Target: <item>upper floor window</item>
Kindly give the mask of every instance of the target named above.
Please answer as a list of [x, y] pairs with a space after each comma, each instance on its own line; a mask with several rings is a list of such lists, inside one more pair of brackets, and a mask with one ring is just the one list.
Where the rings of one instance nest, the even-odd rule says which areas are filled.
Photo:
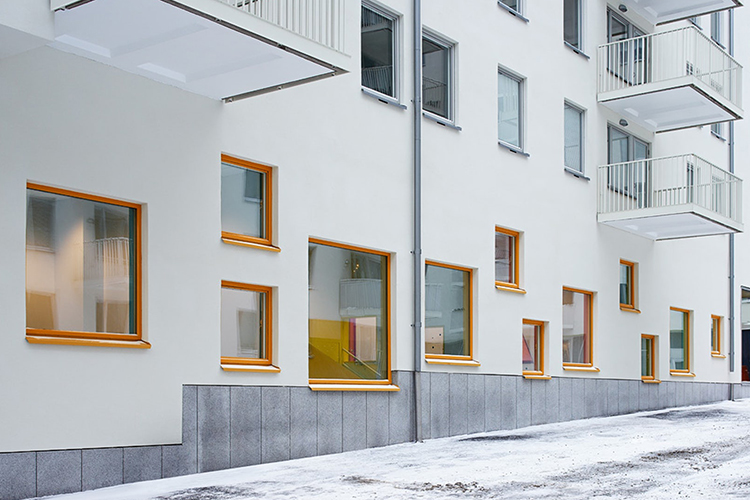
[[576, 106], [565, 101], [564, 108], [564, 163], [566, 167], [577, 172], [583, 173], [584, 169], [584, 111]]
[[236, 158], [226, 155], [221, 156], [221, 216], [222, 238], [225, 242], [255, 245], [263, 247], [272, 247], [272, 171], [271, 167]]
[[272, 358], [272, 290], [268, 287], [235, 282], [222, 281], [221, 286], [221, 364], [224, 369], [234, 370], [247, 369], [251, 371], [253, 365], [271, 368]]
[[563, 288], [563, 366], [593, 367], [592, 333], [593, 325], [593, 293], [569, 288]]
[[499, 2], [505, 5], [509, 9], [523, 15], [523, 0], [499, 0]]
[[113, 341], [112, 345], [135, 347], [149, 347], [148, 343], [141, 341], [141, 209], [140, 205], [29, 183], [27, 187], [26, 288], [27, 340], [36, 343], [64, 343], [99, 344]]
[[472, 269], [427, 261], [425, 271], [425, 353], [427, 359], [445, 359], [472, 360]]
[[711, 39], [723, 47], [723, 17], [721, 12], [716, 12], [711, 14], [710, 20], [711, 26]]
[[610, 188], [644, 202], [648, 191], [646, 184], [649, 180], [646, 172], [648, 162], [642, 161], [650, 158], [650, 144], [611, 125], [608, 128], [608, 159], [611, 166], [608, 170], [608, 184]]
[[670, 310], [670, 372], [677, 373], [690, 373], [690, 322], [691, 316], [690, 311], [672, 307]]
[[424, 110], [449, 120], [454, 120], [453, 87], [453, 57], [454, 45], [434, 34], [425, 32], [422, 39], [423, 92], [422, 101]]
[[518, 232], [496, 226], [495, 235], [495, 280], [496, 286], [501, 287], [519, 288], [519, 245], [520, 235]]
[[397, 27], [398, 17], [391, 13], [375, 5], [365, 2], [361, 9], [361, 82], [362, 86], [394, 98], [398, 98], [397, 87]]
[[501, 69], [498, 73], [498, 138], [499, 142], [512, 148], [522, 151], [524, 147], [523, 138], [523, 78]]
[[564, 41], [571, 46], [582, 51], [582, 11], [581, 2], [584, 0], [563, 0], [564, 36]]
[[389, 287], [390, 263], [389, 254], [353, 246], [311, 239], [308, 252], [309, 292], [309, 376], [311, 383], [360, 384], [364, 383], [385, 384], [390, 383], [390, 291]]

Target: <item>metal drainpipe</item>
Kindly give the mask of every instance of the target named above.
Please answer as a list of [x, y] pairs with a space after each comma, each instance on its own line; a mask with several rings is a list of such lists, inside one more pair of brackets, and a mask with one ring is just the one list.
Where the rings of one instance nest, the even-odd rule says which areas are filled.
[[413, 44], [414, 48], [413, 76], [414, 94], [413, 108], [414, 116], [414, 211], [413, 215], [414, 243], [413, 253], [414, 273], [414, 302], [413, 306], [414, 322], [414, 395], [415, 441], [422, 441], [421, 375], [422, 367], [422, 310], [421, 306], [422, 294], [422, 256], [421, 241], [422, 237], [421, 190], [421, 165], [422, 85], [422, 35], [421, 0], [414, 0]]
[[[730, 372], [735, 372], [735, 236], [732, 232], [729, 237], [729, 317], [729, 356]], [[735, 153], [735, 125], [732, 120], [729, 124], [729, 169], [730, 173], [734, 173]], [[729, 11], [729, 33], [728, 47], [730, 56], [734, 56], [734, 12], [731, 8]]]

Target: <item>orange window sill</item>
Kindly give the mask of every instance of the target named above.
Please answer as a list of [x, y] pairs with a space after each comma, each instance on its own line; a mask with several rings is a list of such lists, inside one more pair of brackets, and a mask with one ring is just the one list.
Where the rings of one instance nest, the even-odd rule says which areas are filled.
[[460, 359], [442, 358], [438, 358], [426, 357], [425, 362], [429, 364], [447, 365], [466, 366], [477, 367], [482, 365], [478, 361], [471, 359]]
[[26, 341], [32, 344], [66, 345], [89, 346], [112, 347], [144, 349], [151, 349], [151, 344], [143, 340], [119, 340], [107, 339], [85, 338], [76, 338], [52, 336], [26, 334]]
[[685, 371], [676, 371], [670, 370], [670, 374], [671, 376], [682, 377], [694, 377], [697, 376], [693, 373]]
[[712, 357], [722, 359], [726, 359], [727, 356], [717, 352], [712, 352], [711, 355]]
[[254, 365], [250, 364], [228, 363], [222, 362], [221, 365], [222, 370], [226, 371], [235, 372], [246, 372], [269, 373], [278, 373], [281, 371], [280, 368], [273, 365]]
[[495, 286], [497, 290], [505, 291], [515, 293], [521, 294], [525, 294], [528, 292], [524, 289], [520, 288], [516, 286], [512, 286], [505, 284], [497, 282], [496, 282]]
[[600, 372], [600, 368], [593, 366], [585, 366], [569, 365], [563, 364], [563, 370], [570, 371], [593, 372]]
[[309, 383], [309, 388], [314, 391], [356, 391], [389, 392], [401, 391], [398, 386], [391, 384], [339, 384], [327, 383], [323, 384], [315, 383]]
[[651, 384], [660, 384], [661, 382], [661, 380], [653, 379], [642, 379], [643, 384], [644, 383]]
[[522, 374], [525, 379], [536, 380], [550, 380], [552, 377], [549, 375], [542, 374], [538, 373], [524, 373]]
[[269, 244], [258, 243], [240, 240], [229, 237], [222, 236], [221, 239], [223, 243], [234, 245], [247, 247], [259, 249], [269, 251], [275, 252], [279, 252], [282, 250], [280, 248]]
[[620, 310], [627, 312], [635, 313], [637, 314], [641, 314], [641, 312], [640, 310], [633, 307], [627, 306], [625, 306], [621, 304], [620, 306]]

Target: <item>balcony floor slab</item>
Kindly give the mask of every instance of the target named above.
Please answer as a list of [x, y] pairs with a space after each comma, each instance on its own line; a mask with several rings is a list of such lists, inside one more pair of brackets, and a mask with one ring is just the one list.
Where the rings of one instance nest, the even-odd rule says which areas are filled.
[[633, 10], [654, 24], [662, 24], [736, 7], [742, 5], [741, 0], [621, 0], [621, 3]]
[[[598, 221], [612, 227], [654, 240], [666, 240], [726, 234], [742, 232], [743, 225], [716, 214], [712, 216], [711, 212], [693, 205], [686, 205], [665, 209], [649, 209], [598, 215]], [[650, 211], [662, 212], [657, 215], [649, 215]]]

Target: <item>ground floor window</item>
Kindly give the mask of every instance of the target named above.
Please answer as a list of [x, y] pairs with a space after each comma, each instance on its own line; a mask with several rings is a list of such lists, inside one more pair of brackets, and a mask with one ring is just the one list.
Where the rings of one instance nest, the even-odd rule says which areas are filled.
[[655, 380], [655, 337], [651, 335], [641, 335], [641, 377], [643, 381]]
[[425, 270], [425, 354], [427, 358], [472, 359], [472, 327], [471, 314], [472, 292], [472, 271], [466, 268], [428, 261]]
[[593, 293], [570, 288], [563, 288], [563, 366], [593, 366], [592, 355]]
[[536, 375], [544, 375], [544, 322], [524, 319], [522, 333], [522, 366], [523, 374]]
[[678, 373], [682, 372], [687, 373], [691, 370], [689, 361], [690, 351], [690, 311], [677, 308], [670, 308], [670, 371]]
[[226, 281], [222, 281], [221, 296], [221, 363], [270, 365], [272, 352], [272, 326], [270, 321], [272, 308], [272, 293], [269, 287]]

